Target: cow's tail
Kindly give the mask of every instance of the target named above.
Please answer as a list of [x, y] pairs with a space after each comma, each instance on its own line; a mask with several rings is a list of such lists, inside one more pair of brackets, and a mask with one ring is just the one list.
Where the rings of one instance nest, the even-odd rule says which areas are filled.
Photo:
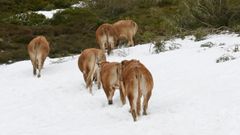
[[117, 75], [119, 86], [120, 92], [120, 96], [123, 106], [126, 102], [126, 98], [125, 100], [126, 96], [126, 92], [125, 88], [123, 84], [122, 71], [122, 65], [119, 63], [117, 67]]
[[140, 115], [139, 112], [139, 108], [138, 104], [139, 106], [138, 102], [141, 102], [141, 98], [140, 100], [141, 94], [141, 83], [140, 85], [141, 80], [141, 76], [140, 72], [136, 66], [134, 70], [135, 74], [135, 78], [134, 81], [135, 79], [133, 86], [134, 86], [133, 91], [134, 89], [133, 94], [133, 101], [131, 109], [131, 111], [134, 121], [136, 121], [138, 115]]
[[40, 42], [41, 38], [38, 38], [35, 43], [33, 48], [34, 50], [34, 62], [36, 63], [34, 63], [37, 68], [39, 68], [39, 59], [38, 61], [39, 53], [41, 52], [39, 52], [41, 45], [40, 46], [41, 42], [41, 40]]
[[133, 21], [131, 22], [133, 27], [134, 27], [133, 32], [134, 35], [137, 33], [138, 27], [137, 23]]
[[107, 54], [109, 55], [111, 51], [111, 45], [109, 41], [110, 33], [109, 35], [109, 30], [106, 30], [106, 28], [104, 29], [104, 33], [106, 36], [106, 42], [105, 47], [107, 47]]
[[109, 34], [108, 29], [107, 31], [105, 27], [104, 32], [105, 36], [106, 34], [106, 43], [108, 46], [109, 42]]
[[98, 59], [97, 56], [93, 55], [92, 57], [94, 60], [92, 68], [91, 68], [89, 73], [87, 77], [87, 86], [88, 86], [93, 82], [91, 82], [93, 78], [94, 74], [95, 69], [96, 71], [96, 65], [98, 60], [96, 59]]
[[136, 74], [137, 84], [138, 96], [141, 92], [141, 74], [138, 68], [135, 68]]

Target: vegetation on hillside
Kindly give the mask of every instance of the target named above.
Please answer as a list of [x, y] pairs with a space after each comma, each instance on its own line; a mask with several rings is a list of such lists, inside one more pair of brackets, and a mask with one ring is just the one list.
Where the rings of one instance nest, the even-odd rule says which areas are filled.
[[[91, 47], [97, 47], [95, 40], [95, 31], [99, 25], [105, 22], [112, 23], [120, 19], [132, 19], [137, 22], [139, 26], [139, 30], [135, 38], [135, 43], [144, 43], [153, 41], [162, 43], [162, 40], [175, 36], [182, 37], [189, 34], [195, 35], [197, 40], [201, 40], [206, 34], [213, 32], [218, 32], [222, 30], [228, 30], [238, 32], [240, 31], [240, 0], [84, 0], [89, 5], [84, 8], [70, 8], [71, 5], [78, 2], [78, 0], [54, 0], [50, 1], [44, 0], [0, 0], [0, 63], [10, 63], [18, 60], [29, 59], [27, 54], [26, 47], [30, 40], [37, 35], [45, 35], [50, 42], [51, 48], [50, 57], [57, 57], [80, 53], [83, 49]], [[29, 11], [47, 10], [56, 9], [59, 8], [63, 8], [67, 10], [55, 14], [52, 19], [47, 19], [42, 15], [30, 12]]]

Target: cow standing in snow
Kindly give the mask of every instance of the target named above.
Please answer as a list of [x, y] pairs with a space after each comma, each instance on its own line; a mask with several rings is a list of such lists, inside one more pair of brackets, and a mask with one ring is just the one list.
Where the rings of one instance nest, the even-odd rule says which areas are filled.
[[141, 99], [142, 95], [144, 97], [143, 104], [143, 115], [147, 115], [148, 102], [151, 96], [153, 87], [153, 79], [151, 74], [147, 68], [141, 63], [137, 60], [125, 60], [121, 62], [122, 68], [122, 77], [124, 89], [128, 98], [130, 105], [130, 110], [134, 121], [138, 120], [137, 119], [137, 116], [140, 116], [141, 106]]
[[91, 94], [92, 92], [92, 83], [94, 79], [95, 79], [98, 85], [99, 90], [101, 86], [100, 77], [100, 73], [98, 63], [100, 63], [104, 61], [106, 61], [106, 57], [104, 51], [103, 51], [99, 49], [93, 48], [89, 48], [84, 50], [79, 57], [78, 61], [78, 65], [80, 70], [83, 74], [84, 79], [86, 84], [86, 87], [89, 88]]
[[96, 41], [100, 48], [105, 52], [105, 49], [107, 49], [107, 54], [109, 55], [116, 45], [117, 43], [117, 36], [115, 31], [112, 25], [112, 24], [105, 23], [98, 27], [98, 29], [96, 31]]
[[128, 43], [127, 42], [128, 46], [134, 46], [134, 43], [133, 38], [135, 35], [138, 29], [138, 27], [137, 23], [132, 20], [120, 20], [116, 22], [113, 25], [114, 28], [117, 34], [117, 37], [118, 41], [123, 40], [121, 39], [125, 39], [129, 42]]
[[38, 70], [38, 74], [37, 77], [40, 77], [41, 75], [41, 71], [43, 67], [44, 63], [45, 60], [49, 53], [50, 49], [49, 44], [45, 37], [43, 36], [37, 36], [36, 38], [32, 39], [28, 45], [28, 53], [30, 57], [33, 67], [33, 74], [35, 75], [37, 74], [37, 70]]
[[125, 93], [122, 88], [123, 87], [122, 84], [121, 74], [122, 70], [121, 68], [121, 64], [117, 62], [103, 62], [101, 63], [100, 64], [100, 71], [101, 81], [103, 88], [108, 100], [108, 103], [109, 105], [113, 103], [112, 99], [116, 88], [120, 90], [120, 97], [123, 105], [126, 103], [125, 98]]

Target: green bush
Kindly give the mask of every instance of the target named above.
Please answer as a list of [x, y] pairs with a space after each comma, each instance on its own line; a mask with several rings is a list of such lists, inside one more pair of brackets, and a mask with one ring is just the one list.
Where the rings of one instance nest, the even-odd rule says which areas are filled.
[[209, 33], [212, 33], [208, 30], [210, 29], [203, 28], [199, 28], [197, 29], [192, 33], [195, 37], [195, 41], [205, 40], [204, 39]]
[[155, 53], [158, 53], [166, 51], [165, 50], [165, 44], [166, 44], [164, 40], [161, 40], [156, 42], [154, 47]]
[[141, 36], [142, 43], [143, 42], [152, 42], [156, 36], [155, 33], [148, 31], [144, 32]]
[[[53, 18], [51, 22], [54, 25], [58, 25], [62, 24], [67, 25], [79, 25], [79, 27], [83, 28], [87, 25], [90, 24], [94, 24], [94, 25], [98, 24], [101, 20], [92, 12], [87, 9], [81, 8], [76, 8], [70, 9], [72, 8], [68, 9], [67, 9], [61, 12], [56, 13], [53, 17]], [[92, 27], [94, 27], [93, 25]]]
[[187, 9], [192, 17], [194, 17], [195, 20], [200, 23], [204, 26], [210, 27], [214, 27], [229, 26], [230, 23], [235, 21], [236, 20], [239, 22], [240, 19], [238, 18], [240, 14], [239, 10], [240, 8], [240, 7], [234, 6], [233, 7], [233, 3], [237, 5], [239, 5], [240, 3], [239, 1], [233, 0], [186, 0], [185, 4]]
[[[10, 50], [5, 50], [1, 49], [0, 54], [1, 54], [0, 57], [0, 63], [11, 63], [16, 61], [28, 59], [28, 55], [26, 50], [26, 46], [25, 45], [23, 46], [18, 48], [16, 47], [16, 48], [9, 51]], [[12, 46], [17, 46], [15, 45], [10, 45]]]
[[89, 0], [88, 3], [89, 6], [92, 11], [94, 12], [104, 20], [106, 21], [110, 21], [110, 20], [118, 18], [119, 15], [125, 13], [130, 10], [134, 8], [135, 7], [133, 1], [135, 0]]
[[216, 27], [224, 26], [228, 26], [228, 21], [231, 16], [229, 7], [227, 5], [227, 1], [225, 0], [197, 0], [197, 2], [192, 0], [188, 0], [186, 3], [186, 5], [190, 12], [193, 17], [198, 21], [203, 24], [207, 26]]
[[233, 31], [237, 33], [239, 33], [240, 31], [240, 25], [234, 25], [233, 27]]

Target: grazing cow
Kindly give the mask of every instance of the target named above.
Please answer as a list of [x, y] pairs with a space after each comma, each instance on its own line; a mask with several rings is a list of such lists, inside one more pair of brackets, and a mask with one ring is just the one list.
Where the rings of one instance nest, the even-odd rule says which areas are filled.
[[106, 57], [104, 51], [103, 51], [99, 49], [93, 48], [89, 48], [84, 50], [79, 57], [78, 61], [78, 65], [80, 70], [83, 74], [84, 79], [86, 84], [86, 87], [90, 89], [90, 93], [92, 94], [92, 83], [94, 79], [95, 79], [98, 85], [98, 89], [100, 89], [101, 85], [100, 80], [100, 73], [98, 65], [98, 63], [100, 63], [104, 61], [106, 61]]
[[113, 25], [114, 28], [117, 34], [118, 38], [118, 40], [124, 39], [128, 40], [128, 46], [134, 46], [134, 43], [133, 38], [135, 35], [138, 29], [138, 27], [137, 23], [132, 20], [122, 20], [115, 22]]
[[112, 24], [105, 23], [98, 27], [98, 29], [96, 31], [96, 40], [100, 48], [105, 51], [106, 47], [107, 48], [107, 52], [108, 56], [110, 54], [112, 50], [115, 46], [117, 42], [117, 36], [115, 31], [112, 25]]
[[41, 69], [43, 68], [44, 62], [49, 53], [50, 49], [49, 44], [45, 37], [43, 36], [37, 36], [36, 38], [32, 39], [28, 45], [28, 53], [30, 57], [33, 67], [33, 73], [35, 76], [38, 69], [38, 73], [37, 77], [40, 77], [41, 75]]
[[143, 104], [143, 115], [147, 115], [147, 112], [148, 102], [151, 96], [153, 87], [153, 79], [151, 74], [149, 71], [143, 64], [136, 60], [125, 60], [121, 62], [122, 68], [122, 76], [124, 88], [130, 104], [131, 109], [130, 110], [132, 114], [133, 120], [135, 121], [137, 120], [137, 116], [140, 116], [141, 106], [141, 99], [142, 95], [144, 97]]
[[120, 95], [123, 106], [126, 103], [125, 98], [125, 93], [122, 88], [121, 69], [121, 64], [117, 62], [103, 62], [101, 63], [100, 64], [100, 71], [101, 81], [103, 88], [108, 100], [108, 103], [109, 105], [113, 103], [112, 100], [115, 90], [115, 89], [119, 89], [120, 91]]

